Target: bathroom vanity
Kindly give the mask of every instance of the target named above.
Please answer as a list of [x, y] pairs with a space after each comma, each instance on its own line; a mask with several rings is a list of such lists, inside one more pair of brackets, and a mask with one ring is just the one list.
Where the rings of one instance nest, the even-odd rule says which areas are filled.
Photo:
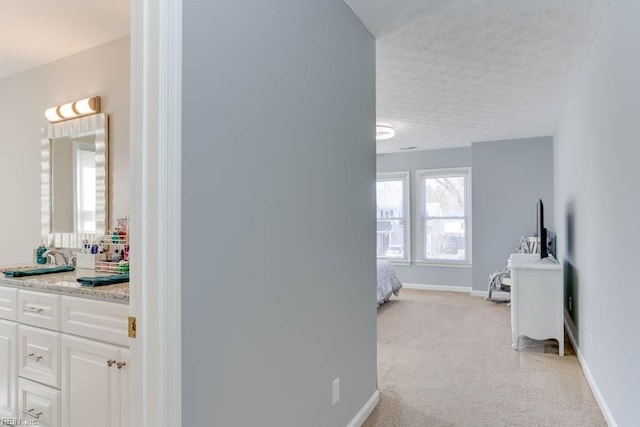
[[[7, 278], [0, 271], [0, 420], [15, 419], [14, 424], [47, 427], [113, 427], [128, 426], [129, 316], [129, 283], [94, 287], [82, 287], [76, 278], [109, 275], [90, 270], [77, 269], [71, 272], [51, 273], [35, 276]], [[86, 250], [85, 241], [96, 242], [109, 231], [109, 214], [108, 115], [100, 113], [98, 101], [89, 115], [69, 120], [48, 112], [63, 113], [62, 107], [47, 109], [47, 119], [52, 122], [42, 129], [41, 154], [41, 236], [47, 247], [73, 256], [65, 257], [64, 264], [70, 264], [72, 259], [78, 260], [78, 251]]]
[[16, 278], [6, 278], [0, 275], [0, 418], [22, 418], [23, 423], [35, 421], [41, 427], [72, 427], [76, 426], [111, 427], [128, 425], [128, 324], [129, 308], [128, 283], [97, 287], [83, 287], [76, 281], [77, 277], [101, 275], [91, 270], [78, 270], [71, 272]]

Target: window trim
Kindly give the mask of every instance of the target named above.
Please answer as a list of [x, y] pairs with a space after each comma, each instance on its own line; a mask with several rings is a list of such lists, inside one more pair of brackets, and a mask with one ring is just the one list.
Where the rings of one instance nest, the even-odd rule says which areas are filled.
[[[404, 229], [404, 258], [380, 257], [377, 256], [377, 259], [389, 261], [391, 263], [397, 265], [410, 265], [412, 260], [411, 241], [411, 233], [412, 227], [411, 216], [411, 186], [410, 171], [400, 171], [396, 172], [382, 172], [376, 174], [376, 183], [386, 181], [392, 181], [403, 180], [403, 193]], [[375, 217], [377, 222], [378, 216], [376, 203], [376, 212]]]
[[[417, 252], [415, 261], [416, 265], [423, 266], [451, 267], [468, 268], [472, 266], [472, 171], [471, 167], [456, 167], [453, 168], [423, 169], [415, 171], [415, 198], [416, 202], [415, 215], [417, 222], [415, 227], [417, 243], [416, 248]], [[425, 250], [424, 243], [426, 236], [424, 211], [424, 179], [431, 177], [444, 177], [461, 176], [465, 177], [465, 261], [431, 259], [423, 257]]]

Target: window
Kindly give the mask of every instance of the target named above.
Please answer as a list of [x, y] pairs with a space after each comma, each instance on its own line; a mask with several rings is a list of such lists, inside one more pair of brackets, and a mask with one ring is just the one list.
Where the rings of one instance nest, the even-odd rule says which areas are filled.
[[432, 170], [416, 171], [420, 208], [420, 220], [418, 227], [420, 252], [418, 261], [428, 263], [471, 264], [470, 201], [470, 168], [458, 169]]
[[409, 228], [409, 172], [399, 172], [397, 173], [382, 173], [377, 175], [376, 189], [377, 245], [377, 257], [399, 262], [409, 263], [410, 259]]
[[75, 229], [80, 233], [96, 233], [96, 163], [95, 146], [92, 144], [74, 141], [74, 159], [76, 171], [75, 176], [75, 219], [76, 225]]

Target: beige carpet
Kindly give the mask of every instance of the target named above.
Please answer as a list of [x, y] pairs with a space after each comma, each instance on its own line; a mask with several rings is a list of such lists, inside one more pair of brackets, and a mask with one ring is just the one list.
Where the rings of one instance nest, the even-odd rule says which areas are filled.
[[521, 341], [522, 352], [511, 349], [509, 307], [505, 304], [495, 304], [461, 293], [405, 290], [378, 309], [378, 387], [381, 393], [380, 403], [366, 423], [365, 427], [380, 426], [607, 426], [569, 343], [564, 359], [557, 355], [557, 343]]

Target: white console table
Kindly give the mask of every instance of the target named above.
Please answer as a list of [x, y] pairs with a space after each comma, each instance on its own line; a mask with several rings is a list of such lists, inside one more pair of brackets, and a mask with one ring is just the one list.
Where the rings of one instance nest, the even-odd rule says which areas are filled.
[[533, 339], [540, 340], [554, 338], [558, 340], [559, 346], [559, 355], [564, 356], [563, 282], [562, 273], [562, 266], [552, 258], [541, 260], [538, 255], [530, 254], [512, 254], [509, 260], [508, 265], [511, 272], [511, 310], [512, 348], [516, 350], [519, 337], [523, 335]]

